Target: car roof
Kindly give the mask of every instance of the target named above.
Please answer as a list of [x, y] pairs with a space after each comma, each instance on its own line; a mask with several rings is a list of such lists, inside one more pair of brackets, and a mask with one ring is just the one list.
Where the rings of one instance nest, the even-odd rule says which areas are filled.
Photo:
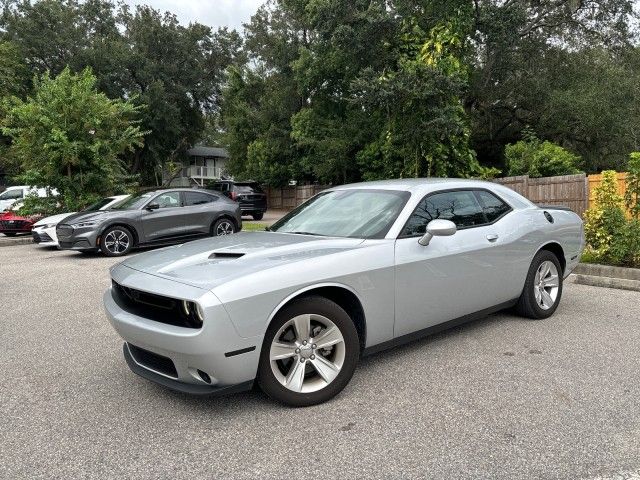
[[408, 178], [404, 179], [385, 180], [357, 183], [333, 187], [328, 190], [345, 190], [370, 189], [407, 191], [413, 194], [422, 196], [437, 190], [458, 189], [483, 189], [491, 191], [497, 194], [502, 198], [507, 200], [514, 208], [527, 208], [535, 205], [524, 197], [513, 190], [500, 184], [492, 182], [480, 180], [456, 178]]
[[450, 188], [478, 188], [496, 185], [494, 183], [478, 180], [474, 180], [458, 178], [407, 178], [405, 179], [399, 179], [372, 181], [350, 184], [334, 187], [333, 190], [371, 188], [380, 189], [413, 191], [432, 190], [434, 186]]

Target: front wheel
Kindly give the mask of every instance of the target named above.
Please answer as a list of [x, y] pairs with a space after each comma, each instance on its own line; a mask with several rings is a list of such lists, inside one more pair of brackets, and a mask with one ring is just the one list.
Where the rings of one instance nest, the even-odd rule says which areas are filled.
[[4, 235], [8, 237], [15, 237], [17, 234], [14, 232], [4, 232]]
[[134, 242], [133, 235], [129, 229], [122, 226], [115, 226], [107, 229], [100, 238], [100, 249], [104, 255], [112, 257], [126, 255], [132, 249]]
[[549, 251], [545, 250], [541, 250], [536, 255], [533, 260], [528, 272], [523, 291], [516, 306], [516, 310], [523, 316], [534, 319], [544, 319], [549, 317], [554, 313], [557, 308], [561, 298], [563, 286], [562, 268], [556, 255]]
[[323, 297], [311, 296], [293, 302], [282, 309], [271, 323], [264, 338], [258, 371], [258, 383], [265, 393], [276, 400], [294, 407], [310, 406], [327, 401], [342, 391], [351, 379], [359, 359], [359, 339], [354, 323], [346, 312], [335, 303]]
[[229, 235], [235, 233], [235, 227], [234, 223], [230, 220], [226, 218], [221, 218], [216, 221], [213, 225], [211, 229], [211, 236], [222, 236]]

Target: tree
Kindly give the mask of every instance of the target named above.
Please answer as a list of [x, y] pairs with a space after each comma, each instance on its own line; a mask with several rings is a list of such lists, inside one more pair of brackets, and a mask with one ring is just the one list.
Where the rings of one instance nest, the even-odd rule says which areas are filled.
[[632, 0], [593, 0], [573, 1], [533, 0], [513, 1], [479, 0], [474, 2], [473, 40], [475, 45], [472, 61], [471, 86], [464, 102], [472, 120], [472, 144], [483, 164], [502, 166], [504, 146], [517, 141], [526, 125], [533, 125], [540, 138], [571, 149], [582, 157], [587, 170], [591, 171], [622, 166], [627, 152], [634, 149], [640, 120], [639, 111], [637, 52], [632, 46], [634, 34], [631, 28], [635, 15]]
[[79, 209], [95, 199], [121, 189], [125, 171], [119, 156], [143, 144], [143, 133], [135, 119], [140, 109], [128, 101], [112, 100], [95, 89], [97, 81], [88, 68], [76, 75], [67, 67], [55, 79], [46, 74], [34, 80], [34, 93], [24, 101], [20, 100], [8, 111], [2, 131], [12, 139], [11, 153], [20, 163], [27, 176], [38, 185], [56, 188], [60, 193], [67, 210]]
[[436, 1], [418, 5], [410, 1], [395, 2], [338, 0], [327, 2], [287, 1], [274, 1], [260, 9], [247, 27], [246, 49], [252, 64], [233, 71], [223, 98], [222, 117], [231, 154], [234, 173], [281, 184], [292, 178], [338, 183], [391, 176], [451, 175], [480, 175], [484, 173], [468, 145], [469, 125], [460, 99], [467, 83], [467, 72], [463, 58], [466, 54], [470, 12], [467, 2]]
[[136, 106], [145, 106], [140, 112], [141, 129], [149, 132], [144, 145], [126, 154], [124, 159], [127, 171], [139, 175], [145, 184], [160, 183], [159, 175], [164, 163], [180, 159], [188, 148], [198, 141], [205, 125], [204, 115], [218, 112], [220, 91], [225, 78], [225, 68], [240, 56], [241, 39], [236, 32], [225, 29], [214, 32], [208, 27], [197, 23], [181, 26], [173, 14], [160, 12], [147, 6], [139, 6], [132, 10], [124, 4], [116, 4], [108, 0], [39, 0], [7, 0], [0, 21], [0, 38], [10, 40], [20, 49], [29, 68], [35, 73], [57, 75], [67, 67], [76, 73], [89, 66], [96, 77], [96, 87], [109, 97], [130, 99]]

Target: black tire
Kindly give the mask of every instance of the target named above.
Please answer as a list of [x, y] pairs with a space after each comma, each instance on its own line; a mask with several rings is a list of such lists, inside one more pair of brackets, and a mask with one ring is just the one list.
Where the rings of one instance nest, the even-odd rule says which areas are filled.
[[[360, 351], [360, 345], [357, 331], [351, 318], [341, 307], [329, 299], [318, 296], [309, 296], [294, 301], [283, 308], [275, 317], [266, 332], [261, 352], [257, 378], [259, 387], [270, 397], [280, 402], [293, 407], [303, 407], [310, 406], [328, 401], [342, 391], [349, 382], [358, 363]], [[295, 317], [305, 314], [319, 315], [328, 319], [339, 329], [344, 341], [344, 359], [341, 369], [335, 378], [321, 389], [308, 393], [302, 393], [293, 391], [284, 386], [276, 377], [272, 369], [270, 357], [270, 349], [275, 336], [285, 324]], [[318, 375], [312, 366], [311, 370], [304, 375], [305, 381], [308, 376]], [[298, 361], [296, 356], [293, 361]]]
[[4, 235], [8, 237], [14, 237], [18, 234], [14, 232], [4, 232]]
[[[532, 319], [544, 319], [552, 316], [559, 304], [561, 299], [563, 287], [563, 273], [561, 265], [555, 254], [547, 250], [541, 250], [535, 256], [528, 271], [523, 291], [515, 307], [516, 312], [525, 317]], [[535, 291], [536, 285], [536, 274], [538, 270], [544, 262], [550, 262], [554, 264], [557, 272], [558, 284], [557, 294], [551, 307], [545, 309], [536, 299], [536, 295]]]
[[[103, 254], [110, 257], [124, 256], [130, 252], [134, 245], [134, 237], [130, 229], [126, 227], [117, 225], [117, 226], [110, 227], [103, 232], [100, 239], [100, 249]], [[114, 239], [117, 243], [115, 245], [111, 243]]]
[[257, 221], [262, 220], [264, 215], [264, 213], [262, 212], [256, 212], [252, 214], [253, 219]]
[[210, 233], [211, 236], [222, 236], [235, 233], [237, 229], [236, 228], [235, 223], [231, 220], [227, 218], [220, 218], [212, 225]]

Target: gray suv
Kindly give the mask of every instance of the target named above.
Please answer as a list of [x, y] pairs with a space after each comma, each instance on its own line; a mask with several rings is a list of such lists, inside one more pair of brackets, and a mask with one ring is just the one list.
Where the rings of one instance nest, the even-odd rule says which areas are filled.
[[106, 256], [119, 256], [127, 254], [131, 249], [137, 247], [173, 244], [205, 236], [217, 236], [231, 234], [242, 229], [242, 222], [239, 204], [218, 193], [206, 190], [178, 189], [170, 189], [144, 192], [132, 196], [108, 210], [74, 214], [66, 218], [56, 228], [60, 248], [85, 252], [101, 250]]

